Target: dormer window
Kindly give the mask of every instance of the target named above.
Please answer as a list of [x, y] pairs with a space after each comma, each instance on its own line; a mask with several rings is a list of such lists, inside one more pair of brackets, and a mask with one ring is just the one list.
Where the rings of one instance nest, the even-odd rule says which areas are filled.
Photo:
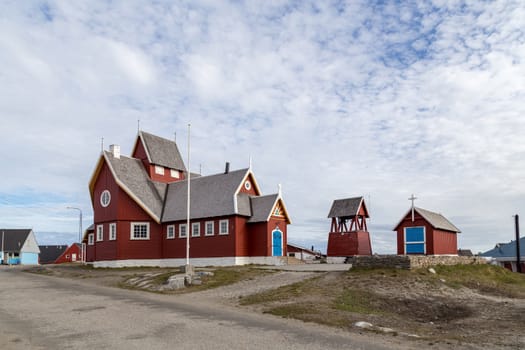
[[180, 176], [179, 171], [174, 169], [170, 169], [170, 174], [172, 178], [179, 178]]
[[164, 175], [164, 167], [157, 165], [155, 165], [155, 173], [159, 175]]

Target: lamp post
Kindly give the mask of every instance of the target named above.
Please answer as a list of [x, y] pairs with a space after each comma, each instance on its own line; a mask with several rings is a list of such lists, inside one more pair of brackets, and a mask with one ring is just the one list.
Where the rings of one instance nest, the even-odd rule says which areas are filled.
[[78, 210], [79, 212], [79, 235], [80, 253], [80, 261], [83, 262], [84, 256], [83, 246], [82, 241], [82, 210], [80, 209], [81, 208], [68, 206], [67, 209], [71, 209]]

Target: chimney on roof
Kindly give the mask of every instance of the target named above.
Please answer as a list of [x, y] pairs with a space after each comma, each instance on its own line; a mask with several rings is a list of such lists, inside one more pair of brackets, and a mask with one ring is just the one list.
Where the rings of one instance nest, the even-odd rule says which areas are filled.
[[227, 174], [229, 173], [230, 163], [228, 162], [226, 162], [225, 167], [225, 172], [223, 173]]
[[110, 151], [115, 158], [120, 159], [120, 146], [115, 144], [111, 145], [110, 146]]

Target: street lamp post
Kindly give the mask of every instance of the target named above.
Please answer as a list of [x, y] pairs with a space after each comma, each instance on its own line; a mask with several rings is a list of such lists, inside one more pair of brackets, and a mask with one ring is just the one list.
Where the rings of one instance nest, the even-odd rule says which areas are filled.
[[80, 261], [83, 262], [84, 258], [84, 250], [82, 242], [82, 210], [80, 209], [81, 208], [68, 206], [67, 209], [71, 209], [78, 210], [79, 212], [79, 235], [80, 253]]

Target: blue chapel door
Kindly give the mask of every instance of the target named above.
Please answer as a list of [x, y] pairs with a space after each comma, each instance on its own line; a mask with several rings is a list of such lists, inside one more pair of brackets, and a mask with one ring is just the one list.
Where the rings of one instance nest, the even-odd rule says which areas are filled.
[[426, 254], [425, 247], [425, 227], [406, 227], [405, 230], [405, 254]]
[[282, 233], [279, 229], [275, 229], [272, 233], [272, 256], [282, 256]]

